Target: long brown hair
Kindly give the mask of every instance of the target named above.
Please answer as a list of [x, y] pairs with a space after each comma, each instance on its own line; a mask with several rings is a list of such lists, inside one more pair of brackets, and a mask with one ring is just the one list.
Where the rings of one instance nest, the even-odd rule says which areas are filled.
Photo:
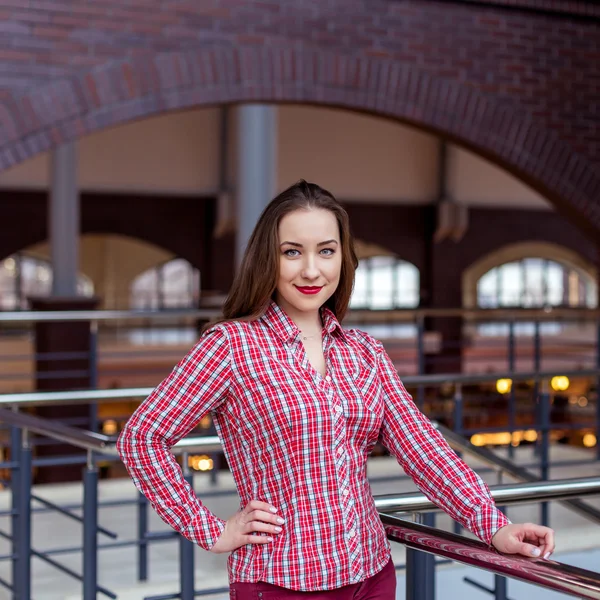
[[234, 320], [252, 321], [263, 315], [276, 289], [279, 272], [279, 250], [278, 227], [281, 220], [285, 215], [297, 210], [323, 209], [333, 213], [338, 223], [342, 255], [341, 273], [337, 289], [325, 304], [335, 315], [340, 322], [345, 316], [353, 288], [355, 271], [358, 264], [347, 212], [331, 193], [316, 184], [300, 180], [273, 199], [263, 211], [248, 242], [242, 261], [223, 307], [223, 321]]

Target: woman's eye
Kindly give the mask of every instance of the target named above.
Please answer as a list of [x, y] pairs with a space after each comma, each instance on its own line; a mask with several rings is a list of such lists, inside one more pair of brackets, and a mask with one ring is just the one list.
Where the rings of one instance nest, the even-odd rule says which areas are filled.
[[322, 250], [321, 253], [323, 253], [327, 256], [330, 256], [334, 254], [335, 252], [336, 251], [332, 248], [326, 248]]
[[285, 251], [284, 250], [284, 255], [291, 257], [294, 257], [298, 255], [299, 253], [299, 251], [295, 249], [289, 249]]

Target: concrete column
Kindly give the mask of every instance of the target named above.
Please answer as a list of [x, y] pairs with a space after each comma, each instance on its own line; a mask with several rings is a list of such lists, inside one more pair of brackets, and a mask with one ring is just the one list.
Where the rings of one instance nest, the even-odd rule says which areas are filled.
[[277, 107], [262, 105], [247, 105], [238, 108], [237, 173], [236, 181], [237, 203], [237, 228], [236, 251], [237, 264], [239, 265], [252, 231], [262, 211], [275, 194], [277, 179], [276, 147], [277, 143]]
[[57, 297], [75, 297], [77, 293], [77, 278], [79, 258], [80, 213], [77, 180], [76, 146], [74, 142], [70, 142], [57, 147], [51, 154], [51, 173], [52, 179], [48, 217], [48, 231], [53, 271], [52, 296]]

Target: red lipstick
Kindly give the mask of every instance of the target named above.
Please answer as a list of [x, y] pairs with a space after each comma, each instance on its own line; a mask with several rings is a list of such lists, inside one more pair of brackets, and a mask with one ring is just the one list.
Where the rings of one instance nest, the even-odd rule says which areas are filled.
[[322, 286], [303, 286], [305, 287], [296, 286], [299, 291], [304, 294], [311, 295], [317, 294], [322, 288]]

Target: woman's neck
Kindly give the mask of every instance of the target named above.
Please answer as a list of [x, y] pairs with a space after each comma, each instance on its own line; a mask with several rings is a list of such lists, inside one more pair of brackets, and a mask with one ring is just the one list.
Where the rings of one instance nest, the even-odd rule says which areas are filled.
[[311, 335], [316, 333], [320, 333], [322, 329], [322, 325], [320, 313], [320, 310], [308, 312], [295, 311], [292, 307], [287, 306], [287, 305], [284, 301], [278, 305], [285, 311], [288, 316], [294, 323], [298, 329], [307, 335]]

